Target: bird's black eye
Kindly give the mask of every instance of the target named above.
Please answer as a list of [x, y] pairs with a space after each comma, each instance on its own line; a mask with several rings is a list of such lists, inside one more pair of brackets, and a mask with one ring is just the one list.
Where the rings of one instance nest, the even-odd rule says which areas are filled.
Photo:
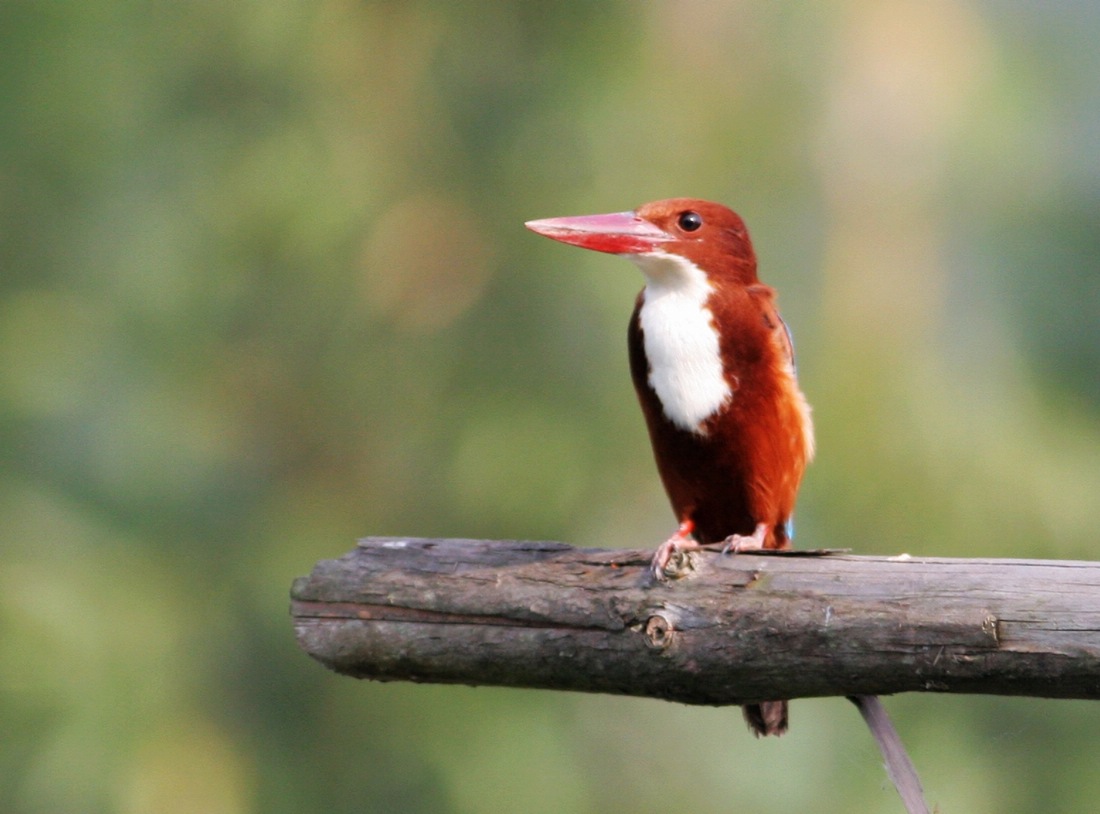
[[677, 221], [678, 225], [683, 231], [690, 232], [696, 231], [702, 226], [703, 222], [702, 218], [697, 212], [691, 211], [687, 211], [680, 214]]

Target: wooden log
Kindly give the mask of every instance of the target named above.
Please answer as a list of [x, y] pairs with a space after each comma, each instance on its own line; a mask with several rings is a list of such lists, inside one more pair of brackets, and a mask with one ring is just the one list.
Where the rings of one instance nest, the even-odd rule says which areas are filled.
[[541, 688], [643, 696], [696, 704], [724, 705], [779, 698], [840, 695], [879, 695], [910, 691], [984, 693], [1066, 698], [1100, 698], [1100, 563], [1032, 560], [862, 557], [836, 553], [720, 554], [715, 551], [692, 552], [675, 561], [669, 581], [658, 583], [647, 574], [651, 551], [584, 549], [558, 543], [369, 537], [341, 559], [322, 561], [292, 588], [292, 613], [299, 643], [308, 654], [338, 672], [362, 678]]

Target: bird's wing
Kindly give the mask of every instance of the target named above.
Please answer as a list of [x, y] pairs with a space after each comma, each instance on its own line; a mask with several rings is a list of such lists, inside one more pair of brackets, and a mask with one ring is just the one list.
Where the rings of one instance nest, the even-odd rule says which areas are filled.
[[781, 354], [782, 360], [790, 364], [792, 371], [796, 371], [795, 355], [793, 338], [789, 328], [779, 313], [774, 303], [774, 290], [767, 286], [760, 284], [749, 287], [749, 292], [758, 303], [761, 309], [761, 316], [766, 326], [771, 332]]
[[772, 313], [781, 330], [777, 334], [780, 340], [780, 346], [786, 360], [790, 363], [792, 371], [798, 372], [795, 357], [793, 337], [788, 326], [776, 310], [772, 308]]

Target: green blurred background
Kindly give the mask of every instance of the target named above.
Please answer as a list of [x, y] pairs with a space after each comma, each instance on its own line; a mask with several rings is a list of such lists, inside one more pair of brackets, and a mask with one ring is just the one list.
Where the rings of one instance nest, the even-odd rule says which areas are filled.
[[[734, 709], [698, 709], [645, 700], [507, 690], [372, 684], [334, 676], [296, 650], [287, 611], [290, 580], [369, 534], [555, 539], [592, 546], [653, 546], [673, 528], [628, 378], [624, 329], [641, 277], [624, 261], [565, 248], [524, 231], [526, 218], [620, 210], [673, 194], [717, 198], [742, 212], [798, 341], [803, 385], [814, 407], [820, 448], [799, 504], [799, 543], [886, 553], [1095, 559], [1100, 487], [1100, 6], [1090, 2], [514, 2], [431, 0], [404, 2], [6, 2], [0, 11], [0, 811], [16, 814], [310, 812], [900, 812], [859, 716], [839, 698], [796, 702], [787, 738], [754, 742]], [[1100, 704], [911, 694], [887, 702], [942, 812], [1095, 811]]]

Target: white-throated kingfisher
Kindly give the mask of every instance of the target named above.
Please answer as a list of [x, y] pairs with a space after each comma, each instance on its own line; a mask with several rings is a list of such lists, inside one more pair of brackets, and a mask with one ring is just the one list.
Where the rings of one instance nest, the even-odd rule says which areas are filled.
[[[680, 525], [678, 531], [657, 549], [651, 568], [660, 580], [675, 553], [708, 544], [725, 543], [725, 550], [782, 549], [790, 546], [790, 525], [800, 481], [814, 450], [810, 409], [798, 385], [790, 335], [776, 308], [774, 290], [758, 281], [756, 258], [743, 220], [726, 206], [697, 199], [679, 198], [648, 203], [631, 212], [529, 221], [527, 228], [561, 242], [626, 257], [637, 265], [646, 279], [629, 324], [628, 343], [632, 378], [646, 421], [659, 473]], [[757, 735], [782, 734], [787, 728], [787, 701], [770, 701], [744, 706], [746, 720]]]
[[[790, 544], [790, 523], [801, 478], [814, 450], [810, 409], [797, 384], [791, 337], [775, 306], [775, 290], [758, 282], [754, 250], [741, 217], [724, 206], [696, 199], [678, 198], [649, 203], [632, 212], [528, 221], [531, 230], [564, 243], [627, 257], [639, 267], [646, 279], [630, 321], [628, 343], [632, 376], [649, 431], [659, 473], [680, 524], [678, 532], [658, 548], [651, 567], [656, 578], [663, 578], [674, 553], [724, 541], [726, 551], [787, 548]], [[918, 775], [878, 696], [848, 696], [859, 709], [881, 751], [889, 775], [910, 814], [929, 814]], [[742, 707], [748, 724], [756, 735], [780, 735], [788, 728], [786, 700], [756, 702]]]

